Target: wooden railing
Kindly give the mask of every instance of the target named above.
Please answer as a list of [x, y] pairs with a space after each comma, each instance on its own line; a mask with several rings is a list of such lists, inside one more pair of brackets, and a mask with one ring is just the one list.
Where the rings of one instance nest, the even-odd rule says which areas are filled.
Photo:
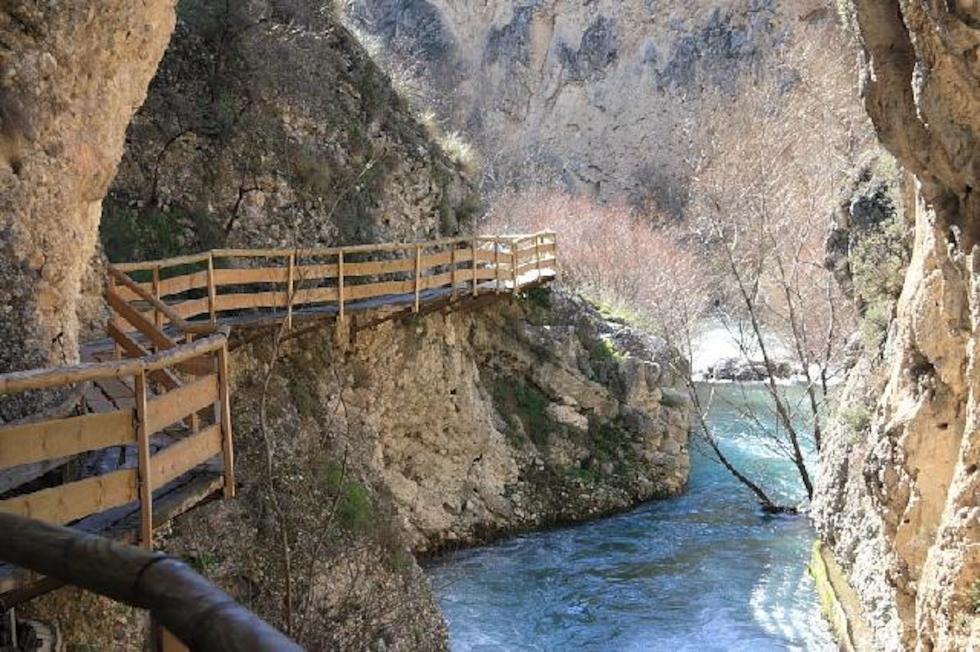
[[179, 560], [163, 555], [116, 543], [101, 537], [0, 512], [0, 558], [42, 574], [105, 596], [125, 604], [149, 610], [154, 621], [167, 629], [156, 634], [162, 638], [155, 647], [164, 651], [175, 648], [168, 639], [171, 633], [188, 648], [194, 650], [220, 650], [228, 652], [290, 652], [302, 650], [297, 644], [242, 606]]
[[[343, 322], [346, 312], [397, 307], [418, 313], [423, 305], [490, 293], [514, 293], [556, 277], [557, 245], [555, 233], [455, 238], [427, 242], [370, 245], [323, 249], [219, 250], [164, 260], [108, 266], [107, 302], [111, 312], [107, 330], [115, 352], [115, 360], [0, 375], [0, 395], [41, 390], [84, 398], [79, 405], [0, 426], [0, 477], [11, 468], [40, 467], [29, 477], [37, 478], [52, 465], [103, 449], [121, 448], [120, 463], [108, 471], [90, 472], [59, 484], [23, 485], [0, 502], [0, 514], [62, 526], [133, 503], [139, 504], [138, 541], [146, 548], [153, 548], [154, 492], [219, 455], [224, 497], [235, 495], [235, 474], [228, 375], [229, 329], [256, 317], [292, 326], [294, 318], [332, 316]], [[105, 384], [113, 382], [125, 390], [124, 405], [106, 400]], [[70, 560], [60, 573], [76, 585]], [[127, 463], [125, 451], [135, 449], [135, 465]], [[103, 392], [85, 392], [87, 386], [101, 384]], [[9, 550], [29, 550], [16, 544]]]
[[[227, 367], [227, 329], [206, 338], [139, 358], [0, 375], [0, 395], [35, 390], [57, 390], [85, 383], [115, 379], [131, 384], [133, 408], [81, 414], [71, 417], [0, 427], [0, 469], [78, 455], [107, 448], [135, 446], [137, 454], [135, 468], [123, 468], [0, 500], [0, 511], [61, 525], [137, 501], [140, 506], [140, 541], [148, 548], [152, 546], [153, 491], [219, 454], [223, 456], [224, 495], [234, 496], [234, 468]], [[151, 454], [151, 437], [191, 417], [209, 424]], [[187, 365], [208, 372], [183, 382], [178, 379], [179, 369]]]
[[[319, 249], [215, 250], [200, 254], [163, 260], [112, 265], [109, 269], [109, 304], [120, 319], [113, 319], [114, 338], [137, 330], [156, 347], [168, 348], [177, 345], [173, 335], [153, 334], [170, 325], [183, 334], [208, 333], [229, 314], [252, 310], [275, 311], [290, 325], [295, 313], [305, 310], [329, 312], [342, 319], [348, 310], [408, 303], [416, 312], [428, 298], [485, 292], [514, 292], [555, 275], [557, 248], [555, 233], [544, 232], [530, 235], [457, 238], [417, 243], [382, 244]], [[123, 348], [133, 349], [132, 343], [121, 342]]]

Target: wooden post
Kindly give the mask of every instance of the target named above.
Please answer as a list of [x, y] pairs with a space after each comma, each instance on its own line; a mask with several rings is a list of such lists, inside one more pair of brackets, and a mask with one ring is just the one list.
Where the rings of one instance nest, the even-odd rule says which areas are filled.
[[514, 237], [511, 241], [511, 253], [512, 275], [512, 284], [513, 282], [512, 292], [515, 296], [518, 292], [518, 270], [517, 272], [518, 264], [518, 251], [517, 247], [518, 239]]
[[541, 280], [540, 279], [542, 275], [541, 269], [541, 265], [540, 244], [541, 236], [537, 235], [535, 238], [535, 253], [536, 263], [537, 279]]
[[[156, 299], [160, 300], [160, 266], [158, 265], [152, 269], [152, 287], [153, 295]], [[154, 323], [157, 329], [162, 329], [163, 313], [154, 305]], [[154, 349], [157, 350], [157, 348], [154, 344]]]
[[415, 245], [415, 277], [414, 300], [414, 312], [418, 313], [420, 309], [421, 268], [421, 245]]
[[207, 263], [208, 261], [207, 273], [209, 314], [212, 324], [216, 323], [216, 289], [214, 281], [214, 268], [213, 253], [209, 253]]
[[502, 284], [500, 254], [500, 244], [499, 239], [495, 238], [494, 241], [494, 259], [496, 282], [496, 292], [499, 293], [502, 291]]
[[224, 498], [233, 498], [236, 494], [232, 426], [230, 406], [230, 394], [228, 374], [228, 355], [227, 342], [217, 352], [218, 379], [219, 383], [220, 419], [220, 425], [222, 436], [222, 451], [224, 470]]
[[147, 381], [145, 372], [141, 370], [134, 377], [135, 412], [138, 450], [138, 478], [141, 514], [140, 544], [147, 549], [152, 549], [153, 545], [152, 504], [152, 482], [150, 464], [150, 434], [147, 429]]
[[[116, 282], [115, 277], [110, 273], [109, 273], [106, 280], [107, 294], [115, 294]], [[122, 350], [118, 342], [117, 343], [113, 337], [113, 356], [116, 361], [122, 358]], [[115, 316], [115, 311], [110, 308], [110, 314], [109, 321], [122, 331], [122, 324]]]
[[473, 297], [478, 297], [478, 272], [477, 249], [477, 239], [475, 236], [472, 240], [471, 248], [472, 256], [472, 291]]
[[457, 256], [458, 246], [456, 242], [451, 243], [451, 279], [450, 302], [455, 298], [457, 282]]
[[287, 304], [287, 309], [286, 326], [287, 330], [292, 330], [292, 320], [294, 289], [294, 277], [295, 253], [290, 253], [288, 257], [287, 290], [286, 296]]
[[341, 250], [338, 255], [338, 297], [339, 307], [338, 316], [340, 321], [345, 320], [345, 300], [344, 296], [345, 292], [345, 276], [344, 265], [345, 259], [343, 250]]

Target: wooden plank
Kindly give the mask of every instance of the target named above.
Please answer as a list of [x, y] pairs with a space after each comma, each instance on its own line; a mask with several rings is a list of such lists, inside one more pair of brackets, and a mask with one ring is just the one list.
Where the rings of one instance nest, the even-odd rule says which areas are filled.
[[148, 402], [146, 419], [148, 432], [152, 434], [158, 432], [190, 415], [195, 413], [214, 403], [218, 400], [218, 384], [217, 377], [214, 373], [201, 377], [175, 390], [154, 398]]
[[434, 275], [426, 276], [422, 278], [422, 282], [421, 284], [423, 289], [430, 289], [439, 288], [446, 285], [451, 285], [454, 279], [454, 275], [452, 271]]
[[92, 514], [130, 503], [138, 498], [136, 469], [122, 470], [46, 489], [0, 502], [0, 511], [24, 516], [51, 523], [62, 524], [71, 522]]
[[347, 301], [390, 295], [411, 293], [414, 289], [414, 279], [399, 281], [381, 282], [361, 285], [347, 286], [345, 289], [345, 297]]
[[349, 262], [345, 263], [345, 276], [349, 277], [372, 276], [403, 272], [404, 273], [412, 272], [415, 266], [414, 255], [413, 256], [404, 258], [381, 261], [371, 261], [355, 263]]
[[179, 294], [193, 290], [206, 288], [208, 284], [208, 273], [206, 269], [201, 271], [160, 280], [160, 296], [163, 297]]
[[113, 264], [110, 266], [122, 272], [149, 270], [156, 266], [164, 268], [173, 267], [202, 262], [206, 260], [211, 252], [204, 252], [206, 253], [193, 254], [165, 259], [131, 263], [119, 263]]
[[289, 278], [289, 267], [264, 267], [256, 268], [214, 269], [215, 284], [218, 286], [263, 283], [286, 283]]
[[209, 313], [209, 297], [203, 297], [201, 298], [183, 301], [172, 306], [177, 314], [184, 319], [190, 319], [194, 317]]
[[167, 349], [176, 347], [176, 343], [163, 333], [155, 328], [154, 324], [126, 302], [121, 299], [117, 294], [109, 293], [107, 296], [110, 306], [123, 318], [136, 327], [138, 331], [145, 335], [156, 346], [161, 349]]
[[132, 412], [127, 410], [109, 412], [0, 428], [0, 468], [10, 467], [65, 457], [112, 446], [128, 444], [135, 441]]
[[[302, 305], [316, 303], [328, 303], [337, 301], [338, 297], [338, 293], [337, 288], [327, 287], [322, 288], [313, 288], [297, 291], [295, 295], [294, 305]], [[345, 298], [350, 299], [350, 292], [345, 289]]]
[[165, 448], [150, 458], [149, 463], [154, 486], [161, 487], [222, 452], [222, 434], [220, 426], [216, 424], [208, 427]]
[[264, 308], [286, 308], [287, 299], [284, 291], [271, 291], [269, 292], [245, 293], [235, 293], [219, 295], [216, 302], [216, 310], [221, 311]]
[[153, 476], [150, 464], [150, 454], [149, 441], [151, 433], [149, 419], [147, 398], [148, 390], [146, 377], [145, 373], [139, 373], [135, 378], [135, 404], [138, 456], [138, 466], [137, 470], [141, 517], [140, 540], [142, 546], [147, 549], [152, 549], [153, 545], [152, 499], [153, 483]]
[[[108, 331], [111, 338], [121, 347], [128, 357], [138, 358], [146, 356], [151, 353], [134, 340], [120, 330], [114, 325], [110, 323], [108, 326]], [[175, 375], [167, 369], [154, 370], [150, 374], [152, 379], [161, 384], [166, 390], [174, 389], [181, 384]]]

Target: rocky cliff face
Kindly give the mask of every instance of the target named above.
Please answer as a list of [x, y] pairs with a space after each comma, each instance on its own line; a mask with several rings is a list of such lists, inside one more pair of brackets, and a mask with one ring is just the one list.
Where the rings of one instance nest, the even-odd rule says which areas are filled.
[[863, 86], [866, 106], [883, 143], [916, 178], [914, 201], [908, 207], [916, 217], [914, 250], [881, 359], [876, 351], [868, 352], [849, 377], [849, 401], [870, 406], [870, 421], [857, 427], [841, 423], [826, 446], [815, 514], [818, 526], [859, 597], [860, 612], [851, 616], [865, 620], [871, 649], [972, 650], [980, 641], [980, 532], [980, 423], [977, 322], [980, 311], [978, 235], [980, 231], [980, 207], [975, 190], [980, 182], [980, 102], [980, 9], [972, 2], [932, 4], [856, 0], [851, 8], [866, 53]]
[[[471, 310], [393, 321], [362, 331], [345, 347], [337, 344], [350, 335], [324, 329], [285, 343], [270, 374], [274, 350], [268, 338], [240, 350], [234, 355], [236, 434], [243, 486], [238, 501], [216, 503], [181, 520], [167, 546], [204, 564], [209, 575], [274, 623], [291, 628], [310, 649], [442, 649], [446, 644], [443, 624], [412, 554], [485, 541], [499, 535], [545, 525], [583, 520], [630, 507], [640, 500], [675, 494], [685, 486], [689, 467], [687, 444], [689, 411], [678, 373], [680, 363], [665, 345], [607, 321], [579, 300], [559, 292], [538, 289], [519, 301], [506, 296], [499, 301]], [[290, 561], [286, 566], [282, 536], [289, 539]]]
[[456, 0], [347, 0], [351, 23], [379, 40], [379, 48], [401, 76], [418, 77], [428, 90], [422, 99], [453, 129], [463, 130], [487, 156], [488, 177], [492, 184], [555, 183], [605, 199], [626, 196], [638, 204], [652, 202], [668, 210], [681, 211], [687, 202], [688, 178], [702, 149], [713, 137], [706, 124], [737, 119], [739, 90], [765, 77], [778, 76], [784, 93], [792, 93], [798, 74], [785, 55], [799, 42], [834, 42], [834, 16], [822, 3], [805, 1], [743, 0], [708, 3], [601, 0], [593, 3], [558, 0], [491, 0], [485, 3]]
[[[5, 336], [0, 358], [0, 371], [61, 364], [78, 360], [78, 303], [83, 274], [95, 251], [101, 203], [123, 150], [125, 127], [141, 102], [174, 26], [173, 0], [152, 0], [138, 5], [124, 0], [102, 0], [86, 3], [41, 3], [17, 0], [5, 3], [0, 14], [0, 303], [0, 330]], [[1, 416], [8, 418], [28, 408], [4, 403]]]
[[322, 3], [269, 1], [230, 3], [184, 0], [178, 4], [177, 28], [145, 102], [128, 130], [126, 151], [106, 204], [101, 232], [110, 258], [150, 258], [212, 247], [322, 245], [421, 239], [456, 232], [474, 209], [472, 189], [452, 163], [435, 147], [360, 45]]

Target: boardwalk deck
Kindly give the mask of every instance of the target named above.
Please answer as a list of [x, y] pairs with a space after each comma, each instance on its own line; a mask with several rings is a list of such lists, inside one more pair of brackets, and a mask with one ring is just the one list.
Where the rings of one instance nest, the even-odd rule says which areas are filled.
[[[3, 450], [23, 450], [27, 438], [73, 433], [78, 441], [67, 448], [80, 453], [56, 460], [37, 460], [34, 481], [0, 495], [0, 510], [61, 522], [86, 531], [152, 546], [152, 530], [223, 490], [226, 497], [234, 494], [229, 397], [224, 369], [230, 333], [285, 325], [295, 331], [319, 321], [339, 321], [370, 312], [358, 327], [362, 329], [390, 318], [454, 306], [473, 306], [553, 280], [557, 272], [557, 248], [553, 233], [501, 236], [313, 250], [220, 250], [178, 259], [109, 266], [110, 337], [85, 344], [81, 350], [82, 365], [61, 370], [41, 370], [0, 375], [0, 393], [82, 386], [82, 399], [73, 416], [56, 426], [49, 420], [27, 427], [0, 426], [0, 475], [12, 465], [2, 456]], [[31, 598], [50, 583], [24, 571], [0, 563], [0, 607]], [[110, 415], [113, 422], [130, 424], [118, 433], [92, 432], [84, 415]], [[138, 278], [152, 271], [152, 281]]]

